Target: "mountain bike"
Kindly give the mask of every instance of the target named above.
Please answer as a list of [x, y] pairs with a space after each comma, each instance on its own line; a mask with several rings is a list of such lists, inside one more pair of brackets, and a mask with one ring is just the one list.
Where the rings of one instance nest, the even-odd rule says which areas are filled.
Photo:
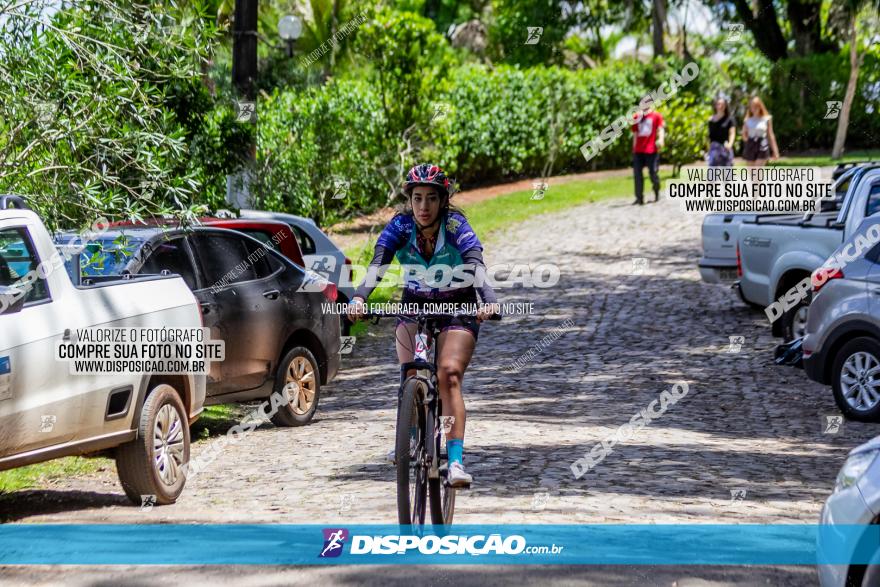
[[[432, 344], [439, 334], [435, 319], [453, 316], [449, 314], [425, 313], [409, 314], [368, 312], [363, 316], [372, 318], [395, 317], [417, 324], [413, 361], [400, 365], [395, 452], [396, 459], [398, 520], [401, 525], [424, 526], [429, 503], [432, 525], [451, 525], [454, 513], [456, 490], [447, 483], [448, 460], [446, 452], [441, 450], [441, 419], [442, 409], [437, 378], [437, 357]], [[502, 316], [495, 314], [489, 320], [500, 320]], [[407, 376], [409, 370], [415, 370], [415, 375]]]

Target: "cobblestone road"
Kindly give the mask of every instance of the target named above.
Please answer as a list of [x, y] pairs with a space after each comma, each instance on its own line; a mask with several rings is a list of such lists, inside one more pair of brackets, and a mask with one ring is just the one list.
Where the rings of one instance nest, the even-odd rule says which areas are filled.
[[[669, 200], [636, 209], [623, 200], [613, 200], [531, 220], [491, 239], [486, 254], [488, 263], [557, 263], [562, 277], [554, 289], [500, 289], [502, 301], [533, 301], [534, 314], [483, 325], [475, 358], [464, 380], [469, 412], [465, 461], [477, 482], [457, 500], [457, 523], [654, 523], [814, 522], [847, 450], [873, 436], [873, 426], [846, 422], [837, 434], [824, 434], [823, 416], [837, 414], [829, 389], [807, 380], [799, 370], [771, 365], [773, 340], [762, 314], [746, 308], [728, 288], [700, 283], [695, 263], [699, 253], [699, 216], [684, 215]], [[55, 483], [49, 490], [26, 491], [5, 504], [14, 519], [32, 522], [152, 522], [181, 521], [320, 523], [395, 522], [394, 470], [382, 457], [393, 446], [395, 368], [389, 323], [359, 338], [336, 381], [326, 391], [313, 424], [304, 428], [285, 429], [266, 424], [225, 452], [189, 485], [177, 504], [145, 511], [126, 505], [113, 472]], [[678, 380], [689, 383], [689, 393], [625, 443], [620, 444], [593, 470], [575, 480], [569, 465]], [[505, 373], [505, 368], [549, 334], [556, 338], [519, 372]], [[731, 352], [729, 336], [745, 337], [740, 352]], [[194, 446], [194, 455], [206, 448], [203, 440]]]

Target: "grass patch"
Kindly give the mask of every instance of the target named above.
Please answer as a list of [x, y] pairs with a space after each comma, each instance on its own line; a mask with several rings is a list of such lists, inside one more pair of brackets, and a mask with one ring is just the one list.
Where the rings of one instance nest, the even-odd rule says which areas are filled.
[[200, 439], [205, 439], [225, 434], [232, 426], [239, 424], [249, 410], [245, 406], [238, 404], [223, 404], [206, 407], [199, 418], [191, 427], [191, 438], [193, 442]]
[[868, 151], [858, 151], [844, 155], [840, 160], [832, 160], [830, 155], [802, 155], [790, 157], [781, 157], [779, 161], [769, 163], [769, 165], [782, 166], [792, 166], [815, 167], [833, 166], [841, 163], [870, 160], [880, 160], [880, 150], [872, 150]]
[[[94, 474], [115, 466], [113, 460], [106, 457], [95, 457], [87, 458], [75, 456], [57, 459], [0, 472], [0, 495], [26, 489], [43, 487], [53, 480]], [[247, 411], [247, 407], [235, 404], [224, 404], [206, 408], [191, 429], [191, 441], [195, 441], [225, 434], [229, 428], [239, 423]]]
[[86, 458], [77, 456], [63, 458], [0, 472], [0, 495], [16, 491], [43, 486], [55, 479], [92, 474], [113, 466], [113, 460], [104, 457]]
[[[633, 194], [633, 177], [628, 176], [591, 180], [578, 180], [556, 185], [549, 185], [542, 200], [532, 200], [534, 190], [527, 190], [515, 192], [472, 204], [463, 207], [469, 221], [483, 242], [488, 241], [494, 232], [537, 215], [556, 212], [578, 205]], [[661, 180], [667, 180], [671, 176], [667, 173], [661, 173]], [[646, 185], [646, 197], [650, 197], [650, 181]]]

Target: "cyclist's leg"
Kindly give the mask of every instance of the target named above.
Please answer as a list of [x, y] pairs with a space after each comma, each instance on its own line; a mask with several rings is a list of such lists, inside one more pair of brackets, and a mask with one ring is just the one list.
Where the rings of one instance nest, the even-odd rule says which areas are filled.
[[[415, 344], [414, 340], [417, 332], [417, 325], [413, 323], [399, 323], [396, 329], [396, 347], [399, 363], [402, 364], [413, 360]], [[406, 374], [408, 376], [415, 374], [415, 370], [411, 370]]]
[[466, 412], [462, 394], [462, 384], [463, 376], [472, 356], [475, 345], [474, 335], [470, 331], [459, 329], [451, 329], [441, 332], [438, 337], [437, 348], [438, 383], [440, 390], [443, 416], [453, 416], [454, 420], [451, 431], [447, 436], [448, 441], [454, 439], [463, 441], [465, 432]]

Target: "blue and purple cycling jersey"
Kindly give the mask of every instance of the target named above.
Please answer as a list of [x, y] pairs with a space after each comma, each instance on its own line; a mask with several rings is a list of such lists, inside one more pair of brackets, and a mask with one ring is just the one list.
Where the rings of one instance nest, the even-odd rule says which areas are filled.
[[[464, 216], [456, 212], [448, 212], [440, 220], [441, 224], [433, 254], [430, 259], [425, 259], [418, 245], [416, 222], [412, 216], [400, 214], [394, 217], [381, 233], [376, 245], [394, 253], [401, 265], [410, 266], [417, 265], [426, 268], [422, 275], [408, 275], [403, 292], [413, 296], [436, 299], [459, 298], [473, 298], [475, 293], [472, 286], [462, 287], [453, 279], [439, 279], [446, 268], [450, 268], [447, 275], [451, 275], [453, 270], [464, 265], [482, 265], [482, 246], [474, 231]], [[480, 291], [484, 302], [495, 302], [494, 295], [487, 283], [475, 288]], [[383, 261], [375, 258], [373, 263]]]

